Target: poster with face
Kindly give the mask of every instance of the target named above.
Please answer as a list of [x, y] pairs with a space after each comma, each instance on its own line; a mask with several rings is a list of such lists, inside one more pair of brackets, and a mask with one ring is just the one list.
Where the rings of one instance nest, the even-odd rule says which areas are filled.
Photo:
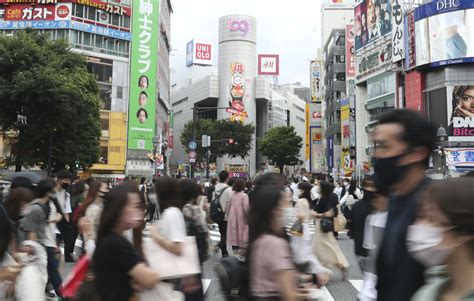
[[355, 50], [358, 50], [366, 45], [368, 41], [367, 20], [367, 9], [366, 2], [363, 2], [355, 8], [354, 25], [355, 39], [354, 43], [355, 47]]
[[448, 112], [451, 116], [449, 122], [450, 140], [455, 141], [474, 141], [474, 85], [467, 85], [465, 86], [456, 86], [447, 88], [448, 104]]

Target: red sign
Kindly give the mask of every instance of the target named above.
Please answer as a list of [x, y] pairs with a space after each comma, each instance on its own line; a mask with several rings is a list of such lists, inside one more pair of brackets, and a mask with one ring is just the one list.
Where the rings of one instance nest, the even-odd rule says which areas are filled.
[[354, 44], [355, 38], [353, 27], [353, 25], [346, 25], [345, 35], [346, 35], [345, 41], [346, 51], [346, 73], [347, 77], [354, 77], [355, 75], [355, 48]]
[[[54, 4], [58, 3], [58, 0], [0, 0], [0, 3], [13, 3], [20, 4], [18, 3], [39, 4]], [[63, 2], [65, 1], [60, 1]]]
[[33, 6], [30, 4], [13, 4], [15, 5], [10, 5], [5, 8], [5, 12], [4, 19], [8, 21], [34, 20], [55, 20], [55, 5], [37, 5]]
[[112, 14], [125, 15], [130, 16], [131, 14], [131, 8], [122, 6], [104, 2], [99, 0], [72, 0], [71, 2], [80, 4], [97, 8], [98, 9]]
[[70, 12], [70, 10], [68, 6], [66, 5], [59, 5], [56, 10], [56, 15], [60, 18], [65, 18], [69, 16]]
[[196, 53], [195, 55], [197, 60], [205, 60], [210, 61], [212, 56], [212, 48], [210, 44], [203, 44], [197, 43], [196, 46]]

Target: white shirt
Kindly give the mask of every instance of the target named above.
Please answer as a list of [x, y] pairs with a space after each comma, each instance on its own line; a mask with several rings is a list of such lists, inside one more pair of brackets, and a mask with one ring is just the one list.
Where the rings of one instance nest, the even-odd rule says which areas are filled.
[[[56, 234], [60, 232], [58, 230], [56, 224], [57, 223], [50, 223], [48, 222], [46, 226], [45, 233], [45, 238], [43, 242], [43, 244], [47, 247], [57, 248], [56, 238]], [[50, 211], [48, 219], [48, 221], [56, 218], [57, 212], [56, 206], [54, 205], [52, 201], [49, 202]]]
[[315, 200], [320, 198], [319, 190], [319, 186], [315, 185], [317, 186], [314, 186], [311, 190], [311, 196], [312, 200]]
[[[214, 198], [221, 194], [222, 194], [219, 199], [222, 209], [226, 214], [225, 217], [225, 221], [227, 221], [227, 211], [229, 204], [230, 199], [233, 193], [232, 188], [225, 183], [217, 183], [215, 189]], [[226, 189], [224, 188], [229, 187]]]
[[66, 190], [62, 189], [56, 192], [56, 197], [61, 208], [63, 214], [68, 214], [72, 213], [71, 204], [70, 195]]
[[290, 185], [290, 187], [293, 192], [293, 199], [295, 203], [299, 200], [300, 194], [300, 190], [298, 188], [298, 183], [294, 183]]
[[185, 222], [184, 217], [180, 209], [173, 207], [169, 207], [162, 212], [161, 218], [158, 222], [158, 228], [161, 235], [172, 242], [184, 242], [187, 235]]

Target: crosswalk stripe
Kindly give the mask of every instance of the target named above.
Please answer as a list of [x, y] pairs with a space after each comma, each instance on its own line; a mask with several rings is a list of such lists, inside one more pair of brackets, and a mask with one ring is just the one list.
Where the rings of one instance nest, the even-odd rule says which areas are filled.
[[362, 288], [363, 284], [363, 280], [349, 280], [349, 281], [354, 287], [358, 292], [360, 292]]
[[324, 301], [334, 301], [334, 299], [331, 294], [328, 290], [326, 286], [323, 286], [321, 289], [322, 292], [324, 296], [323, 298], [325, 298], [320, 300]]

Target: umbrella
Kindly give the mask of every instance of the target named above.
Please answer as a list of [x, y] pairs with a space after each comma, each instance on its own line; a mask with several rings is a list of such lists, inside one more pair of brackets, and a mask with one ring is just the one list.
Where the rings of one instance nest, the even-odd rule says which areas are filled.
[[13, 181], [15, 178], [22, 177], [27, 178], [32, 181], [32, 183], [36, 184], [37, 183], [45, 177], [41, 175], [41, 174], [29, 171], [24, 171], [20, 172], [17, 172], [13, 173], [8, 176], [9, 181]]

